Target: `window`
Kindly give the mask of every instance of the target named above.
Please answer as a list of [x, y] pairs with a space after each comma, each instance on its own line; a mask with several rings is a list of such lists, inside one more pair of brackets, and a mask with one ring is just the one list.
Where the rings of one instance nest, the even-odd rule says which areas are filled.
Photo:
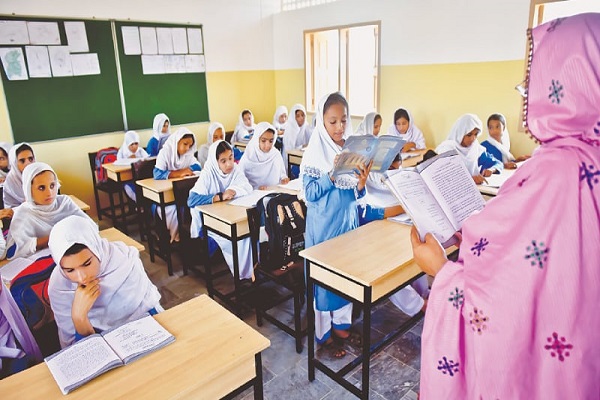
[[321, 97], [331, 92], [340, 91], [345, 95], [349, 103], [349, 108], [352, 115], [362, 116], [367, 113], [378, 109], [379, 91], [379, 23], [369, 23], [369, 24], [305, 32], [305, 64], [306, 100], [307, 110], [314, 112]]
[[299, 9], [318, 5], [333, 2], [338, 0], [281, 0], [281, 11], [287, 11]]

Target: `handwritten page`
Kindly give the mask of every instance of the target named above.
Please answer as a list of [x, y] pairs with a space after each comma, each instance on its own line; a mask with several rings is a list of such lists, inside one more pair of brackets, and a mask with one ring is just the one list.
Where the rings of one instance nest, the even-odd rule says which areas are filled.
[[84, 54], [71, 54], [71, 58], [73, 73], [74, 76], [92, 75], [97, 75], [101, 74], [99, 61], [97, 53], [88, 53]]
[[28, 80], [28, 75], [22, 49], [20, 48], [0, 48], [0, 58], [2, 62], [6, 75], [9, 80]]
[[167, 73], [185, 73], [186, 71], [185, 56], [181, 55], [166, 55], [162, 57], [164, 57], [165, 71]]
[[122, 26], [121, 30], [123, 42], [123, 49], [125, 55], [141, 55], [141, 45], [138, 27], [128, 26]]
[[157, 39], [158, 45], [158, 54], [174, 54], [172, 34], [171, 28], [156, 28]]
[[27, 22], [27, 28], [28, 28], [30, 44], [39, 45], [59, 45], [61, 44], [59, 31], [57, 22]]
[[164, 74], [166, 71], [165, 64], [165, 60], [164, 56], [158, 55], [141, 55], [142, 66], [142, 70], [144, 75], [157, 74]]
[[205, 59], [203, 55], [185, 55], [185, 64], [186, 72], [191, 73], [198, 73], [206, 71], [205, 63]]
[[203, 54], [202, 30], [197, 28], [188, 28], [187, 30], [189, 53], [194, 54]]
[[142, 54], [147, 55], [154, 55], [158, 54], [158, 47], [156, 33], [156, 29], [152, 27], [140, 27], [139, 30], [140, 35], [141, 43]]
[[173, 50], [175, 54], [188, 54], [188, 48], [187, 33], [186, 28], [172, 28], [171, 33], [172, 31]]
[[48, 47], [53, 77], [57, 77], [72, 76], [73, 74], [71, 59], [71, 54], [70, 54], [67, 46], [50, 46]]
[[227, 204], [238, 206], [247, 207], [254, 207], [259, 200], [266, 195], [275, 192], [272, 190], [254, 190], [253, 192], [247, 195], [236, 198]]
[[25, 21], [9, 21], [5, 20], [0, 22], [0, 45], [26, 45], [30, 44], [28, 32], [27, 25]]
[[64, 21], [65, 32], [67, 37], [68, 47], [70, 52], [81, 53], [85, 53], [89, 52], [89, 48], [86, 31], [85, 24], [83, 21]]
[[27, 61], [29, 68], [29, 76], [32, 78], [48, 78], [52, 77], [48, 48], [45, 46], [26, 46], [25, 50]]

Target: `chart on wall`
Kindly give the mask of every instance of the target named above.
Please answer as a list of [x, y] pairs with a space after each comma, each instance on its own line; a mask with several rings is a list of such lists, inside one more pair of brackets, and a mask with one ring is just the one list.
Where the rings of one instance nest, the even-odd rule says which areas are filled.
[[0, 16], [0, 69], [15, 142], [26, 141], [32, 142], [131, 129], [151, 128], [154, 115], [160, 112], [167, 113], [174, 124], [209, 121], [202, 26], [110, 21], [37, 18]]

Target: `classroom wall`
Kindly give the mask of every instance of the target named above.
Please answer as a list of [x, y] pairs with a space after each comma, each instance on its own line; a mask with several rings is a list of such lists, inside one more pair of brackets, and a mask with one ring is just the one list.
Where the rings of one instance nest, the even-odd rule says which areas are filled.
[[[521, 0], [457, 0], [453, 1], [433, 0], [372, 0], [368, 2], [361, 0], [342, 0], [320, 6], [276, 14], [273, 19], [274, 45], [277, 55], [275, 59], [275, 97], [278, 104], [306, 103], [304, 91], [304, 31], [336, 26], [376, 21], [381, 21], [381, 75], [379, 111], [383, 117], [385, 130], [392, 123], [393, 113], [400, 106], [408, 108], [417, 124], [423, 131], [428, 145], [434, 147], [445, 139], [454, 121], [464, 113], [477, 113], [484, 122], [491, 113], [501, 112], [507, 117], [514, 153], [518, 155], [531, 152], [535, 145], [524, 133], [517, 131], [522, 99], [513, 88], [523, 80], [526, 37], [530, 2]], [[359, 122], [353, 118], [354, 127]]]

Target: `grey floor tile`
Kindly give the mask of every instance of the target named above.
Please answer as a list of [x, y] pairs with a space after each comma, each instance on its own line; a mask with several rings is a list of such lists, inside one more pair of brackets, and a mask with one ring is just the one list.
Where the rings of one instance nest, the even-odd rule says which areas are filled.
[[420, 370], [421, 340], [420, 336], [417, 335], [411, 331], [409, 331], [397, 339], [386, 348], [385, 352], [406, 364], [417, 370]]
[[300, 362], [307, 364], [307, 358], [306, 351], [300, 354], [296, 353], [295, 348], [295, 341], [291, 336], [281, 331], [275, 333], [268, 336], [272, 346], [263, 351], [263, 365], [278, 376], [287, 370], [295, 367]]
[[264, 389], [265, 400], [297, 400], [320, 399], [333, 390], [329, 383], [324, 383], [318, 375], [313, 382], [309, 382], [307, 371], [300, 366], [300, 362], [265, 384]]
[[412, 390], [411, 390], [401, 399], [404, 400], [417, 400], [418, 398], [418, 397], [417, 393]]

